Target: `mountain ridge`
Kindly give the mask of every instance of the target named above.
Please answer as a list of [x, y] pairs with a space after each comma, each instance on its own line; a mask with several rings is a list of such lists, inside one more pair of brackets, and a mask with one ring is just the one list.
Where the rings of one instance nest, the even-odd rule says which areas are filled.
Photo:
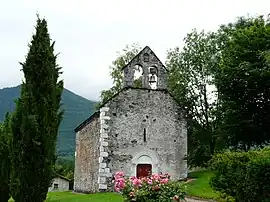
[[[64, 116], [59, 128], [59, 132], [58, 136], [57, 147], [58, 155], [63, 156], [74, 156], [75, 148], [75, 139], [76, 135], [74, 129], [81, 123], [95, 112], [95, 106], [98, 102], [89, 100], [65, 88], [64, 88], [62, 96], [62, 107], [64, 110]], [[0, 90], [0, 122], [3, 122], [6, 112], [10, 112], [14, 111], [15, 107], [15, 99], [20, 96], [20, 89], [21, 85], [13, 87], [5, 87]]]

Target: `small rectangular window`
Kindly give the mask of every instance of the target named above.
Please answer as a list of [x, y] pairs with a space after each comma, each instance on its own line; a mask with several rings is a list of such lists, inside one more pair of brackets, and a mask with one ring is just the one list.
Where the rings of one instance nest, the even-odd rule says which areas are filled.
[[53, 189], [58, 189], [58, 184], [54, 184]]

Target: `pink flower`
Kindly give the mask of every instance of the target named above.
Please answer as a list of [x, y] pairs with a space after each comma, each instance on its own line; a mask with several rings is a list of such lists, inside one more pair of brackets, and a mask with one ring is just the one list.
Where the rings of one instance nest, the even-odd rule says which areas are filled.
[[123, 172], [117, 172], [114, 177], [115, 177], [114, 184], [115, 191], [119, 192], [120, 191], [124, 189], [125, 187], [125, 179], [122, 177], [124, 176]]
[[120, 188], [116, 187], [114, 188], [116, 192], [120, 192]]
[[118, 188], [123, 189], [125, 186], [125, 179], [123, 178], [119, 178], [115, 180], [115, 186], [120, 187]]
[[158, 181], [160, 180], [160, 176], [157, 174], [153, 174], [152, 177], [153, 180]]
[[120, 172], [116, 172], [114, 176], [116, 178], [120, 178], [124, 177], [124, 173], [119, 171]]
[[148, 179], [148, 184], [152, 184], [154, 182], [150, 179]]
[[161, 184], [165, 184], [168, 183], [169, 179], [167, 178], [165, 178], [161, 180]]
[[137, 178], [135, 176], [131, 176], [129, 179], [132, 181]]
[[141, 180], [136, 178], [137, 179], [135, 179], [132, 181], [133, 185], [137, 185], [135, 186], [141, 185]]

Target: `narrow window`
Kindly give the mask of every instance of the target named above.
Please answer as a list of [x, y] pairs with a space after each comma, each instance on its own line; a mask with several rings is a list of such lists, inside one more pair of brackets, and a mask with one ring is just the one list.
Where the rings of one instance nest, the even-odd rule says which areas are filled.
[[144, 135], [143, 133], [144, 137], [144, 142], [146, 142], [146, 129], [144, 127]]
[[149, 54], [148, 53], [144, 53], [143, 56], [143, 61], [145, 62], [149, 62]]

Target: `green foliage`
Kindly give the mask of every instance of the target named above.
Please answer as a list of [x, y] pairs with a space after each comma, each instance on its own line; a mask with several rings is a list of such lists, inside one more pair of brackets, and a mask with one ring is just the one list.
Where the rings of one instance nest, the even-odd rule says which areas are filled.
[[51, 40], [48, 32], [46, 19], [37, 18], [36, 32], [33, 36], [25, 62], [21, 64], [25, 79], [21, 88], [21, 96], [17, 101], [16, 109], [12, 119], [12, 143], [11, 147], [12, 155], [11, 188], [12, 196], [16, 202], [43, 202], [46, 198], [49, 187], [54, 176], [54, 172], [53, 168], [56, 160], [56, 145], [58, 130], [64, 112], [60, 110], [61, 102], [61, 97], [63, 89], [63, 80], [58, 81], [61, 69], [56, 63], [57, 56], [54, 53], [54, 43], [51, 44]]
[[[59, 130], [57, 146], [57, 154], [61, 156], [74, 156], [75, 148], [75, 135], [74, 128], [76, 127], [91, 115], [95, 110], [96, 102], [90, 101], [78, 95], [77, 95], [64, 88], [62, 96], [62, 104], [63, 102], [62, 108], [64, 111], [63, 119], [60, 125]], [[19, 98], [20, 94], [21, 86], [17, 86], [15, 87], [0, 89], [0, 103], [1, 101], [0, 109], [0, 121], [4, 121], [5, 113], [8, 112], [13, 112], [15, 109], [15, 104], [14, 100]]]
[[270, 176], [270, 148], [266, 148], [261, 150], [254, 150], [247, 152], [227, 152], [220, 154], [215, 155], [212, 161], [212, 168], [214, 175], [210, 182], [211, 186], [216, 190], [228, 196], [232, 197], [237, 201], [241, 201], [254, 202], [261, 201], [263, 202], [270, 201], [270, 188], [269, 184]]
[[129, 46], [128, 44], [122, 51], [123, 52], [118, 52], [118, 56], [117, 56], [116, 60], [113, 61], [111, 66], [110, 67], [110, 75], [113, 81], [113, 85], [110, 89], [106, 90], [103, 90], [101, 93], [101, 103], [96, 107], [98, 107], [112, 97], [112, 96], [120, 91], [122, 87], [123, 79], [122, 68], [130, 62], [130, 60], [134, 58], [139, 52], [141, 48], [138, 43], [134, 43]]
[[0, 160], [1, 158], [0, 165], [0, 201], [2, 202], [6, 202], [9, 200], [10, 196], [10, 148], [11, 131], [10, 130], [10, 116], [7, 112], [4, 123], [0, 124]]
[[182, 51], [178, 47], [168, 52], [166, 66], [170, 69], [169, 84], [169, 89], [174, 96], [184, 108], [188, 122], [188, 130], [189, 156], [188, 161], [191, 166], [206, 166], [208, 161], [213, 154], [220, 140], [220, 134], [218, 130], [219, 118], [217, 111], [218, 109], [218, 97], [213, 84], [213, 71], [219, 63], [220, 57], [218, 46], [216, 46], [218, 40], [216, 35], [213, 33], [204, 33], [204, 31], [198, 32], [194, 29], [184, 40], [185, 44]]
[[221, 27], [219, 31], [219, 35], [223, 45], [222, 55], [222, 59], [220, 63], [221, 68], [217, 68], [215, 72], [215, 82], [219, 93], [222, 106], [223, 117], [222, 126], [228, 145], [232, 146], [235, 148], [247, 151], [254, 146], [261, 146], [270, 141], [270, 117], [269, 113], [270, 109], [270, 78], [269, 53], [270, 27], [270, 21], [262, 17], [252, 18], [245, 18], [241, 17], [236, 23]]
[[56, 174], [58, 174], [67, 178], [68, 179], [73, 180], [74, 178], [74, 164], [75, 166], [74, 157], [73, 159], [69, 159], [64, 157], [58, 157], [56, 162], [55, 169]]

